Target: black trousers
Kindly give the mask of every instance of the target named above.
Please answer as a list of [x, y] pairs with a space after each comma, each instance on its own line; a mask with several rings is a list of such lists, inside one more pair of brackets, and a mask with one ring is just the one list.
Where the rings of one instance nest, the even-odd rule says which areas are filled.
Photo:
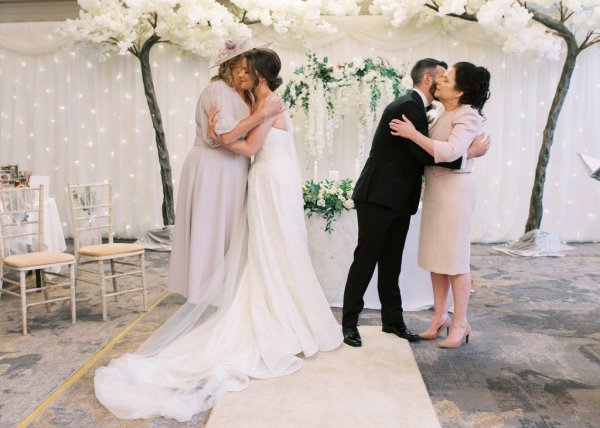
[[342, 325], [346, 327], [357, 326], [359, 315], [364, 306], [363, 298], [376, 266], [378, 267], [378, 293], [382, 308], [381, 315], [383, 324], [403, 323], [402, 308], [402, 303], [398, 281], [401, 270], [402, 256], [410, 221], [411, 213], [398, 213], [386, 207], [376, 204], [355, 202], [358, 220], [358, 242], [354, 254], [354, 259], [349, 271], [344, 293]]

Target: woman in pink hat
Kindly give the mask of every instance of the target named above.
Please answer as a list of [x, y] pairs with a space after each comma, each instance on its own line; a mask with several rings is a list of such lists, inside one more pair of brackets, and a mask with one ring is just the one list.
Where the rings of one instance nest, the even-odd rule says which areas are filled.
[[237, 232], [235, 227], [245, 221], [245, 204], [249, 158], [232, 153], [210, 139], [208, 131], [208, 112], [216, 107], [220, 113], [215, 129], [222, 141], [235, 141], [268, 118], [281, 112], [283, 108], [281, 101], [273, 98], [251, 114], [252, 100], [250, 93], [252, 82], [242, 64], [242, 54], [258, 46], [247, 37], [227, 41], [224, 47], [213, 61], [211, 67], [219, 67], [216, 75], [202, 93], [197, 103], [196, 116], [196, 136], [194, 145], [188, 154], [182, 169], [177, 198], [176, 215], [169, 273], [168, 291], [183, 295], [192, 303], [197, 300], [195, 296], [223, 261], [229, 250], [229, 244]]

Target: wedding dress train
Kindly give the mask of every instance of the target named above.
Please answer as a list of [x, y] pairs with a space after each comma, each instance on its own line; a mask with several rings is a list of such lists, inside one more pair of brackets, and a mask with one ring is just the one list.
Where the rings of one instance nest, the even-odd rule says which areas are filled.
[[224, 392], [242, 390], [247, 386], [250, 378], [268, 378], [290, 374], [301, 368], [302, 361], [298, 354], [308, 357], [318, 352], [336, 349], [342, 342], [341, 328], [334, 318], [311, 264], [304, 220], [300, 173], [291, 131], [291, 122], [287, 119], [288, 130], [271, 128], [262, 148], [256, 155], [248, 176], [247, 223], [242, 218], [235, 244], [231, 248], [222, 267], [203, 289], [204, 296], [194, 296], [194, 304], [186, 304], [169, 320], [134, 354], [127, 354], [96, 370], [95, 387], [97, 399], [120, 419], [148, 418], [162, 416], [187, 422], [196, 414], [212, 407], [215, 399]]

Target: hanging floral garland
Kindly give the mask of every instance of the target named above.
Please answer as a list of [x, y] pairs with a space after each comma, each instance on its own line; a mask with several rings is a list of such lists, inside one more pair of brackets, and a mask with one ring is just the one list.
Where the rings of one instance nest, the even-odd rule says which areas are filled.
[[319, 160], [325, 151], [331, 156], [333, 148], [334, 129], [339, 127], [340, 119], [351, 109], [357, 110], [359, 119], [357, 163], [361, 166], [365, 158], [365, 147], [368, 140], [372, 137], [374, 125], [378, 120], [385, 105], [406, 91], [403, 85], [404, 74], [390, 66], [387, 60], [381, 57], [369, 58], [355, 58], [350, 62], [334, 65], [330, 64], [327, 57], [320, 59], [312, 52], [308, 52], [306, 64], [297, 68], [293, 72], [294, 76], [286, 85], [283, 96], [291, 113], [301, 108], [306, 116], [305, 148], [308, 164]]

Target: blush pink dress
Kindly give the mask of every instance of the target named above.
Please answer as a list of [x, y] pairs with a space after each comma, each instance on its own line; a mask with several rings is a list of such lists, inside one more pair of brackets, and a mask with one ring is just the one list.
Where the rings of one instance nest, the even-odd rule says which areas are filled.
[[240, 219], [245, 217], [245, 203], [247, 187], [247, 178], [250, 162], [248, 158], [231, 152], [213, 142], [208, 135], [208, 111], [213, 107], [219, 107], [219, 118], [214, 129], [219, 134], [231, 131], [239, 121], [250, 115], [249, 107], [235, 90], [222, 81], [214, 81], [207, 86], [198, 100], [196, 112], [196, 136], [194, 145], [187, 156], [182, 169], [177, 196], [176, 215], [169, 273], [168, 290], [193, 300], [194, 291], [208, 280], [213, 272], [222, 264]]
[[[470, 272], [470, 245], [471, 219], [476, 196], [476, 187], [471, 172], [474, 159], [469, 159], [461, 170], [452, 170], [434, 166], [425, 168], [425, 183], [419, 243], [418, 263], [422, 268], [431, 272], [443, 274], [460, 274]], [[451, 162], [463, 156], [474, 138], [482, 132], [482, 120], [478, 112], [469, 105], [463, 105], [454, 110], [442, 112], [429, 131], [430, 138], [434, 139], [434, 158], [436, 162]]]

